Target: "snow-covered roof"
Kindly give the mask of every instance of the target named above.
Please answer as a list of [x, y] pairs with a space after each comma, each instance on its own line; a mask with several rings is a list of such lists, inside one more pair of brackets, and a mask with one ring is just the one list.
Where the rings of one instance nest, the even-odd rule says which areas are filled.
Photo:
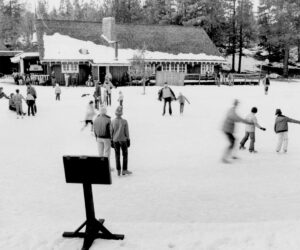
[[[138, 50], [128, 49], [118, 49], [118, 60], [115, 59], [115, 49], [107, 46], [96, 44], [90, 41], [85, 41], [73, 38], [72, 37], [56, 33], [52, 35], [44, 35], [43, 39], [44, 41], [44, 54], [43, 61], [90, 61], [94, 64], [130, 65], [130, 61], [134, 55], [138, 54]], [[214, 61], [225, 62], [224, 58], [220, 56], [207, 55], [203, 53], [199, 54], [186, 53], [174, 54], [159, 52], [145, 51], [145, 60], [150, 61]]]

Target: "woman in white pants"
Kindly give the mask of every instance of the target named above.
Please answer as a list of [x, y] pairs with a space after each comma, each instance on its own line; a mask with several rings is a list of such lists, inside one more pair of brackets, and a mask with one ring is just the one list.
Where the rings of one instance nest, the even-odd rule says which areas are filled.
[[278, 143], [276, 148], [276, 152], [280, 152], [282, 147], [283, 147], [283, 152], [285, 153], [287, 152], [288, 142], [288, 124], [289, 122], [293, 123], [297, 123], [300, 124], [300, 121], [292, 119], [283, 115], [282, 116], [282, 112], [280, 109], [276, 109], [275, 115], [277, 116], [275, 122], [274, 130], [278, 135]]

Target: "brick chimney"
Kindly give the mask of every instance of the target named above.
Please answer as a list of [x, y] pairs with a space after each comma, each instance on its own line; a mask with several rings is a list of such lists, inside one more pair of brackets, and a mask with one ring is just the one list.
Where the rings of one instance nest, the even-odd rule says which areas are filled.
[[118, 58], [118, 41], [116, 41], [115, 21], [115, 18], [111, 17], [107, 17], [102, 19], [102, 37], [112, 46], [114, 46], [115, 50], [115, 59], [117, 62]]

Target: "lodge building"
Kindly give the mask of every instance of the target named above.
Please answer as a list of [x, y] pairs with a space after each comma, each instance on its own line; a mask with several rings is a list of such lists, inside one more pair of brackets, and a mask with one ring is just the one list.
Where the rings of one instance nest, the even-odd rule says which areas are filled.
[[[179, 77], [172, 78], [184, 79], [184, 75], [191, 74], [205, 75], [208, 72], [213, 73], [216, 65], [225, 64], [225, 60], [203, 29], [198, 27], [190, 27], [163, 25], [148, 25], [116, 24], [113, 18], [104, 18], [101, 23], [95, 22], [60, 20], [44, 20], [36, 19], [35, 24], [38, 49], [38, 53], [28, 54], [20, 54], [12, 58], [12, 62], [19, 63], [20, 73], [25, 73], [25, 71], [30, 69], [30, 65], [35, 61], [41, 71], [34, 73], [44, 75], [54, 75], [57, 82], [64, 85], [66, 80], [66, 74], [79, 85], [85, 84], [89, 74], [93, 75], [93, 79], [103, 82], [105, 75], [111, 73], [113, 83], [120, 83], [125, 80], [124, 76], [129, 73], [133, 56], [138, 53], [138, 48], [145, 47], [144, 59], [146, 63], [145, 67], [155, 75], [159, 72], [163, 72], [166, 77], [178, 73]], [[30, 60], [31, 64], [26, 66], [23, 63]]]

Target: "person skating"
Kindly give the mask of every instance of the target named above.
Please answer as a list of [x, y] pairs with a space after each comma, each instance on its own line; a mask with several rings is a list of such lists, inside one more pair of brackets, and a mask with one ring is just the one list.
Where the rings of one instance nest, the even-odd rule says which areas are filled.
[[55, 99], [58, 101], [60, 101], [61, 91], [61, 89], [58, 83], [56, 83], [55, 88]]
[[3, 97], [7, 99], [11, 99], [3, 92], [3, 87], [0, 87], [0, 99], [4, 98]]
[[106, 100], [107, 106], [111, 106], [111, 90], [114, 86], [111, 82], [110, 80], [106, 79], [104, 82], [103, 87], [105, 88], [106, 96], [107, 99]]
[[263, 82], [265, 93], [266, 96], [268, 93], [269, 88], [270, 84], [270, 81], [269, 74], [266, 74], [265, 78], [264, 78]]
[[99, 110], [99, 105], [102, 105], [101, 92], [101, 88], [99, 82], [97, 81], [95, 85], [94, 97], [95, 101], [95, 109]]
[[168, 102], [169, 108], [169, 114], [172, 115], [172, 111], [171, 102], [174, 100], [176, 100], [176, 97], [172, 89], [168, 86], [167, 82], [165, 82], [164, 86], [159, 92], [159, 96], [158, 98], [161, 102], [162, 98], [164, 100], [163, 113], [162, 115], [164, 116], [165, 114], [166, 105]]
[[94, 122], [94, 133], [96, 138], [99, 156], [100, 157], [107, 157], [110, 161], [111, 145], [111, 131], [110, 133], [111, 125], [111, 119], [107, 114], [107, 110], [105, 106], [101, 104], [100, 109], [100, 113], [96, 118]]
[[90, 101], [87, 107], [86, 113], [84, 121], [85, 123], [81, 130], [81, 131], [85, 129], [86, 128], [88, 124], [91, 124], [91, 131], [93, 131], [93, 119], [96, 114], [93, 104], [93, 101]]
[[186, 101], [190, 104], [189, 100], [183, 95], [182, 94], [180, 91], [179, 94], [177, 98], [178, 101], [180, 106], [180, 114], [183, 114], [185, 102]]
[[[236, 111], [238, 104], [239, 106], [239, 102], [236, 98], [236, 100], [234, 100], [233, 107], [230, 108], [226, 115], [226, 117], [223, 124], [223, 128], [222, 129], [226, 136], [229, 142], [229, 145], [225, 150], [222, 160], [223, 163], [231, 163], [228, 159], [231, 155], [233, 151], [235, 144], [235, 139], [234, 135], [235, 123], [239, 122], [251, 125], [253, 123], [246, 120], [237, 115]], [[238, 158], [236, 156], [232, 156], [233, 160], [234, 159]]]
[[257, 152], [254, 147], [255, 139], [255, 127], [256, 127], [264, 131], [266, 130], [265, 128], [259, 125], [257, 120], [256, 115], [257, 111], [258, 111], [256, 107], [251, 108], [251, 112], [248, 116], [247, 114], [246, 120], [253, 123], [254, 124], [248, 125], [250, 124], [246, 125], [245, 131], [245, 135], [243, 139], [241, 140], [240, 145], [240, 149], [245, 149], [245, 144], [247, 141], [250, 136], [250, 139], [249, 152], [254, 153], [256, 153]]
[[31, 94], [34, 98], [34, 112], [37, 113], [36, 98], [37, 100], [37, 93], [35, 89], [30, 83], [26, 83], [27, 89], [27, 94]]
[[[121, 117], [123, 113], [123, 109], [120, 105], [116, 110], [115, 115], [116, 113], [116, 118], [112, 121], [111, 128], [111, 139], [112, 137], [111, 145], [114, 149], [115, 151], [116, 167], [118, 172], [118, 176], [123, 175], [128, 175], [132, 174], [132, 172], [128, 170], [128, 149], [130, 146], [130, 141], [128, 124], [127, 120], [126, 120]], [[121, 168], [120, 155], [121, 151], [122, 151], [123, 161], [122, 167]]]
[[118, 98], [119, 106], [123, 106], [124, 96], [122, 92], [123, 91], [119, 91], [119, 97]]
[[276, 109], [275, 114], [277, 116], [275, 120], [274, 130], [277, 135], [278, 135], [278, 144], [277, 142], [276, 152], [280, 153], [282, 146], [283, 148], [283, 152], [285, 153], [287, 152], [288, 142], [288, 123], [295, 123], [300, 124], [300, 121], [293, 119], [290, 118], [283, 115], [281, 110], [280, 109]]
[[32, 116], [35, 116], [34, 107], [34, 98], [29, 92], [26, 97], [26, 102], [28, 107], [28, 111], [27, 113], [29, 117], [31, 112]]
[[16, 106], [14, 102], [14, 94], [12, 93], [10, 94], [9, 105], [9, 110], [14, 111], [16, 111]]
[[18, 119], [20, 115], [22, 119], [24, 114], [23, 110], [22, 105], [22, 100], [26, 101], [24, 97], [19, 93], [19, 88], [18, 90], [17, 88], [16, 93], [14, 96], [14, 102], [16, 107], [17, 119]]

